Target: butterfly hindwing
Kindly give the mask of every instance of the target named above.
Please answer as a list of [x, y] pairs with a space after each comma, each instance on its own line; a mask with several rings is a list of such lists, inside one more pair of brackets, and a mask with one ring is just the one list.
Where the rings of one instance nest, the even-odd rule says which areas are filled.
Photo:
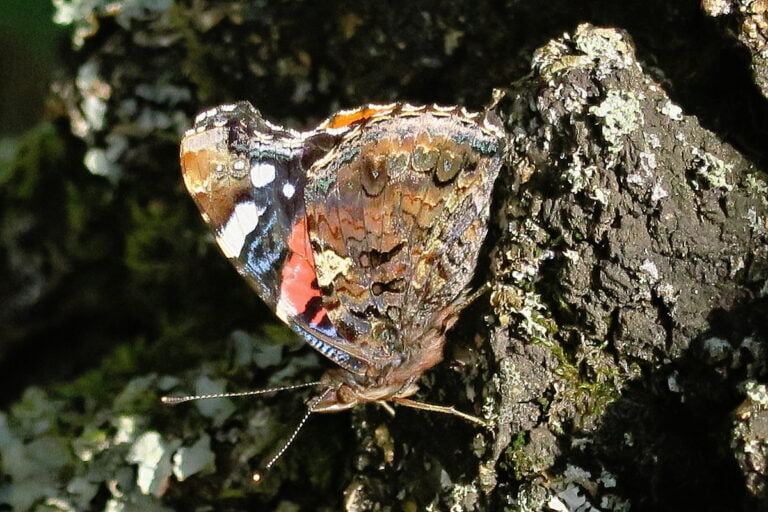
[[324, 304], [334, 326], [343, 337], [356, 340], [368, 360], [398, 365], [397, 359], [419, 348], [419, 339], [430, 329], [443, 330], [431, 338], [441, 342], [443, 332], [454, 319], [466, 294], [486, 231], [492, 187], [501, 165], [503, 145], [502, 129], [478, 114], [469, 114], [462, 109], [397, 105], [355, 118], [337, 146], [309, 169], [305, 194], [309, 233]]

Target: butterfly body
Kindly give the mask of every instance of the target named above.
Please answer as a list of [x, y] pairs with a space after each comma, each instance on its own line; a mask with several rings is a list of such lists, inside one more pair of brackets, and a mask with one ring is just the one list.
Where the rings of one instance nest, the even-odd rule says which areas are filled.
[[312, 130], [300, 133], [268, 122], [247, 102], [221, 106], [202, 113], [182, 141], [181, 158], [184, 182], [211, 227], [223, 252], [269, 306], [310, 345], [341, 367], [328, 372], [323, 380], [324, 391], [314, 410], [329, 411], [346, 409], [360, 402], [401, 399], [416, 393], [418, 377], [441, 360], [446, 334], [468, 302], [469, 286], [486, 231], [493, 184], [502, 165], [503, 131], [490, 113], [474, 114], [457, 107], [415, 106], [406, 104], [370, 105], [334, 115]]

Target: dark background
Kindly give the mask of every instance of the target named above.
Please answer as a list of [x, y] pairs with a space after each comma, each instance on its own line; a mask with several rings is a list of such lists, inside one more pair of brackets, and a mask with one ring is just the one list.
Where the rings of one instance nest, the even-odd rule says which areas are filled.
[[0, 134], [4, 136], [19, 135], [39, 122], [43, 118], [45, 100], [48, 94], [48, 89], [55, 69], [61, 65], [61, 60], [69, 46], [65, 27], [57, 25], [53, 22], [53, 5], [48, 0], [6, 0], [0, 10], [0, 67], [3, 71], [0, 82]]

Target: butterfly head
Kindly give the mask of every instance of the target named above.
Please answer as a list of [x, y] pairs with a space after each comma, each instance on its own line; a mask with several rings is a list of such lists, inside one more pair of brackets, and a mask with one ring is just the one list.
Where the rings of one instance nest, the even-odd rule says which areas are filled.
[[313, 412], [336, 412], [349, 409], [359, 404], [369, 402], [385, 402], [400, 398], [405, 398], [413, 395], [418, 391], [418, 387], [415, 383], [416, 379], [400, 382], [383, 381], [379, 379], [371, 379], [365, 376], [360, 376], [342, 369], [327, 371], [319, 386], [325, 389], [320, 396], [322, 397], [313, 408]]

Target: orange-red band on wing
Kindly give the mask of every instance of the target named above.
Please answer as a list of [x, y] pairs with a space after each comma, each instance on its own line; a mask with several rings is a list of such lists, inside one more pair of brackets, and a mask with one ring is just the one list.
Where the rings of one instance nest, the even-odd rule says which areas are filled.
[[[321, 304], [322, 297], [317, 284], [316, 272], [314, 264], [306, 226], [306, 217], [301, 217], [293, 226], [288, 243], [289, 255], [282, 270], [282, 276], [278, 309], [290, 316], [300, 316], [304, 313], [311, 313], [306, 309], [310, 303]], [[310, 325], [320, 325], [328, 315], [324, 308], [320, 307], [313, 313], [311, 318], [301, 318]]]
[[371, 106], [347, 112], [342, 112], [334, 116], [327, 120], [323, 128], [327, 128], [336, 129], [345, 127], [381, 114], [386, 114], [392, 112], [395, 107], [392, 105], [379, 106]]

